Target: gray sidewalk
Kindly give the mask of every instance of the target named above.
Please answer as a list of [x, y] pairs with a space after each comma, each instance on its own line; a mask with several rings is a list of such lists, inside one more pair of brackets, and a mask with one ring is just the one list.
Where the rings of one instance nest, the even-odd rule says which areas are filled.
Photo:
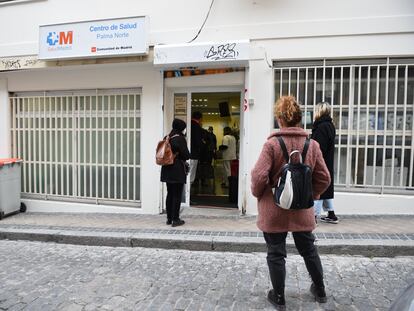
[[[19, 214], [0, 220], [0, 239], [44, 241], [73, 244], [164, 248], [245, 252], [265, 251], [266, 249], [261, 232], [256, 228], [256, 216], [239, 216], [233, 210], [189, 209], [184, 212], [182, 218], [187, 222], [184, 226], [173, 228], [165, 224], [165, 215], [96, 214], [38, 213]], [[333, 224], [319, 223], [315, 233], [320, 252], [327, 254], [378, 256], [414, 255], [414, 215], [368, 216], [360, 215], [356, 216], [341, 216], [339, 224]], [[288, 248], [294, 252], [293, 240], [288, 237]]]

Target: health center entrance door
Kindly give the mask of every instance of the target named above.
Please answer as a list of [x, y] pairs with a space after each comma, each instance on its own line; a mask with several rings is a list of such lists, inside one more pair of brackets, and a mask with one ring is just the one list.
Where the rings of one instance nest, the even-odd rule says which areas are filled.
[[[170, 126], [173, 118], [183, 119], [187, 124], [187, 142], [191, 153], [199, 155], [192, 165], [193, 171], [187, 176], [187, 182], [183, 196], [183, 205], [202, 208], [222, 208], [237, 209], [239, 205], [239, 162], [241, 156], [242, 126], [242, 91], [238, 88], [192, 88], [188, 89], [175, 89], [171, 92], [172, 102], [169, 121], [165, 126]], [[191, 144], [200, 146], [198, 153], [191, 149]], [[193, 181], [189, 180], [193, 174]]]

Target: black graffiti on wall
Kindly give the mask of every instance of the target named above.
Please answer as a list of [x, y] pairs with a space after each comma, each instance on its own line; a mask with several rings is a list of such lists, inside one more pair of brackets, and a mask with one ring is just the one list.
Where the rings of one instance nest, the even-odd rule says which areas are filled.
[[239, 52], [235, 50], [236, 46], [236, 43], [230, 43], [226, 44], [222, 44], [217, 46], [213, 45], [211, 46], [209, 50], [206, 50], [204, 56], [205, 54], [206, 59], [215, 61], [219, 60], [223, 60], [236, 59], [236, 58], [239, 54]]
[[20, 69], [21, 67], [20, 60], [2, 60], [1, 63], [5, 69], [5, 70]]
[[38, 62], [39, 64], [39, 60], [35, 59], [27, 59], [26, 61], [25, 59], [24, 67], [33, 66], [37, 64]]
[[12, 58], [8, 58], [10, 59], [1, 59], [0, 62], [0, 70], [14, 70], [28, 68], [35, 66], [39, 63], [39, 60], [34, 58], [22, 59]]

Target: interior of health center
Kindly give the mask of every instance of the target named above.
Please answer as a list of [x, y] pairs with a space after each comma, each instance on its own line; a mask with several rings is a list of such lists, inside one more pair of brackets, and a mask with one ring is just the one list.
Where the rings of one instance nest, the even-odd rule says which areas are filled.
[[[201, 154], [197, 168], [196, 179], [191, 185], [190, 198], [190, 205], [197, 206], [216, 206], [233, 208], [237, 208], [238, 189], [238, 157], [240, 142], [240, 92], [206, 92], [204, 93], [191, 93], [191, 114], [195, 111], [201, 112], [203, 116], [201, 124], [203, 131], [203, 138]], [[223, 162], [223, 153], [226, 152], [219, 147], [223, 145], [224, 130], [226, 127], [231, 129], [230, 135], [234, 136], [236, 141], [236, 155], [237, 159], [232, 160], [230, 176], [225, 173]]]

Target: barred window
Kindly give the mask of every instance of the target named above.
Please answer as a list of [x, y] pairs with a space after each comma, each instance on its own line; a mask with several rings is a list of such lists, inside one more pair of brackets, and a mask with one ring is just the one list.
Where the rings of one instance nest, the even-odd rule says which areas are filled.
[[12, 146], [13, 156], [24, 159], [22, 175], [22, 192], [24, 197], [65, 200], [74, 200], [98, 203], [108, 202], [135, 205], [140, 199], [140, 90], [107, 90], [106, 91], [74, 92], [46, 92], [42, 94], [21, 93], [12, 95], [10, 99], [12, 110]]
[[335, 172], [334, 181], [337, 186], [347, 189], [388, 193], [402, 193], [414, 190], [413, 176], [414, 139], [413, 115], [414, 103], [414, 67], [412, 59], [400, 60], [382, 59], [384, 60], [353, 60], [279, 63], [275, 63], [275, 91], [276, 99], [282, 95], [294, 95], [301, 103], [304, 111], [303, 126], [310, 132], [312, 126], [315, 104], [322, 101], [328, 101], [332, 106], [334, 123], [337, 130], [335, 158]]

